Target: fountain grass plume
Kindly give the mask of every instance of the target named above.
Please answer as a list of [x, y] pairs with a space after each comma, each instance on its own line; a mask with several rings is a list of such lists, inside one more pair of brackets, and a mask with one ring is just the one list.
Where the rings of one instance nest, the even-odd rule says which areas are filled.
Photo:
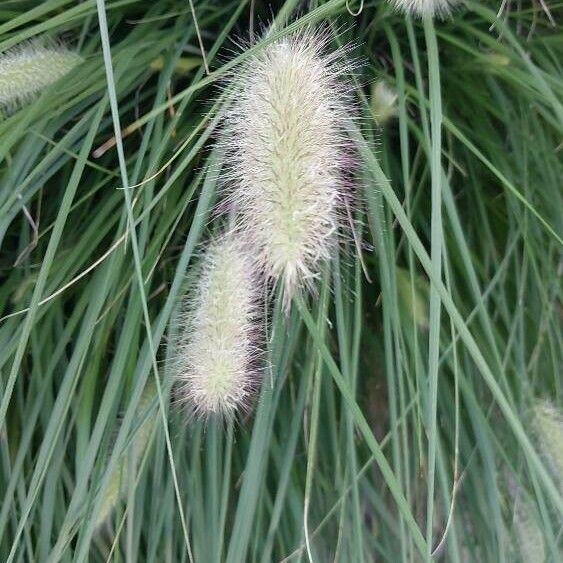
[[543, 534], [536, 517], [534, 508], [531, 503], [523, 500], [519, 500], [515, 504], [513, 518], [513, 524], [514, 536], [516, 540], [515, 551], [519, 556], [521, 561], [528, 563], [544, 563], [546, 559], [546, 552]]
[[511, 560], [529, 563], [545, 563], [546, 549], [542, 531], [539, 524], [538, 514], [531, 498], [526, 495], [521, 483], [517, 480], [515, 475], [509, 470], [508, 466], [504, 466], [499, 475], [503, 477], [500, 483], [500, 489], [506, 494], [508, 505], [512, 507], [511, 520], [511, 534], [504, 537], [506, 551], [510, 554]]
[[187, 294], [182, 312], [176, 319], [178, 325], [173, 343], [173, 374], [175, 381], [177, 401], [185, 407], [189, 415], [204, 418], [214, 414], [220, 417], [230, 418], [238, 412], [248, 410], [260, 379], [259, 372], [260, 347], [259, 339], [261, 311], [260, 300], [262, 284], [255, 261], [244, 240], [234, 234], [230, 233], [211, 241], [202, 256], [198, 278], [193, 289]]
[[550, 402], [546, 400], [541, 400], [536, 402], [533, 408], [532, 420], [540, 452], [551, 472], [563, 493], [563, 413]]
[[[131, 445], [135, 466], [140, 462], [148, 445], [151, 434], [158, 415], [157, 410], [147, 416], [148, 409], [157, 398], [157, 390], [154, 381], [148, 381], [141, 395], [137, 409], [137, 415], [144, 418], [132, 440]], [[130, 451], [126, 450], [123, 454], [112, 474], [105, 490], [102, 502], [96, 520], [96, 529], [100, 528], [108, 519], [118, 503], [126, 494], [127, 476], [130, 470]]]
[[227, 204], [236, 216], [236, 226], [250, 242], [268, 281], [281, 283], [286, 311], [293, 296], [302, 288], [312, 288], [320, 274], [322, 263], [331, 258], [340, 227], [346, 220], [345, 211], [350, 195], [349, 176], [355, 160], [351, 150], [351, 143], [346, 134], [346, 124], [354, 112], [350, 87], [345, 78], [353, 69], [353, 64], [346, 63], [344, 49], [329, 51], [330, 32], [307, 29], [273, 42], [250, 56], [231, 77], [232, 99], [225, 112], [220, 142], [225, 154]]
[[50, 40], [44, 37], [40, 37], [21, 43], [0, 55], [0, 110], [7, 114], [11, 114], [24, 105], [83, 61], [82, 57], [76, 53], [69, 50], [63, 45]]
[[422, 18], [425, 17], [433, 17], [445, 18], [451, 13], [452, 7], [460, 1], [458, 0], [390, 0], [390, 3], [399, 11], [406, 14]]
[[398, 96], [397, 92], [393, 89], [383, 80], [379, 80], [373, 84], [371, 95], [371, 110], [378, 125], [382, 127], [393, 117], [397, 115], [397, 102]]

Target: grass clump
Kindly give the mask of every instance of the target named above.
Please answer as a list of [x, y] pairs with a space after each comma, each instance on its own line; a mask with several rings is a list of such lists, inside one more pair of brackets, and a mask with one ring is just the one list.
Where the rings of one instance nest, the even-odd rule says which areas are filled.
[[[427, 560], [509, 562], [529, 548], [555, 562], [561, 551], [563, 502], [559, 480], [540, 438], [554, 433], [539, 429], [533, 406], [549, 397], [550, 413], [561, 412], [561, 241], [563, 237], [560, 145], [563, 126], [560, 34], [540, 6], [511, 5], [509, 12], [490, 2], [464, 3], [444, 20], [406, 18], [384, 0], [360, 3], [331, 0], [303, 4], [290, 0], [265, 4], [235, 0], [77, 3], [50, 0], [40, 3], [8, 2], [0, 8], [0, 53], [5, 54], [43, 33], [72, 46], [84, 61], [0, 121], [0, 344], [0, 561], [18, 561], [391, 561]], [[306, 246], [322, 258], [308, 263], [317, 292], [296, 291], [288, 309], [282, 283], [261, 293], [263, 372], [253, 414], [227, 420], [190, 420], [168, 400], [175, 395], [168, 367], [177, 324], [169, 322], [202, 268], [197, 250], [238, 217], [223, 197], [232, 169], [220, 139], [230, 102], [229, 78], [252, 76], [252, 67], [302, 32], [325, 29], [325, 51], [362, 64], [348, 80], [357, 118], [342, 125], [353, 158], [355, 203], [347, 209], [338, 195], [330, 200], [335, 243], [327, 255], [325, 221]], [[158, 375], [151, 414], [152, 444], [137, 457], [136, 440], [142, 433], [143, 389]], [[97, 526], [115, 474], [123, 476], [110, 521], [114, 526]], [[233, 49], [232, 38], [252, 36], [249, 46]], [[342, 166], [338, 160], [318, 170], [322, 178]], [[518, 545], [519, 526], [530, 531], [525, 549]], [[230, 300], [245, 286], [229, 277]], [[498, 479], [502, 472], [510, 474], [508, 493]], [[257, 29], [260, 21], [274, 21], [268, 32]], [[303, 276], [293, 277], [294, 287], [307, 287]]]

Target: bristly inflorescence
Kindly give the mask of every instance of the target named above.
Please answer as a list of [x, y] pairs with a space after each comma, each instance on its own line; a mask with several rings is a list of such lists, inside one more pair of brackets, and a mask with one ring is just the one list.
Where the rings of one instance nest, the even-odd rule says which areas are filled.
[[403, 13], [419, 17], [445, 17], [449, 15], [453, 6], [459, 2], [459, 0], [390, 0], [390, 2], [395, 8]]
[[372, 112], [377, 123], [381, 128], [393, 117], [397, 114], [397, 104], [398, 96], [397, 92], [393, 89], [383, 80], [379, 80], [372, 85], [371, 107]]
[[[148, 411], [157, 397], [156, 386], [153, 381], [149, 381], [141, 395], [137, 410], [137, 415], [144, 420], [136, 431], [129, 450], [124, 452], [118, 464], [112, 473], [109, 481], [103, 494], [103, 498], [97, 515], [95, 528], [100, 529], [109, 518], [118, 503], [126, 494], [129, 475], [140, 463], [149, 443], [152, 431], [157, 418], [157, 413], [153, 412], [147, 416]], [[135, 467], [131, 466], [130, 461], [134, 461]]]
[[244, 233], [254, 248], [266, 278], [270, 281], [281, 282], [286, 310], [297, 291], [311, 285], [320, 274], [322, 263], [331, 257], [339, 228], [343, 219], [347, 187], [346, 178], [353, 162], [346, 130], [352, 104], [347, 83], [342, 77], [352, 69], [344, 61], [342, 51], [327, 51], [328, 33], [306, 30], [275, 41], [250, 56], [232, 79], [232, 102], [226, 111], [221, 137], [228, 174], [225, 180], [229, 204], [236, 217], [236, 228]]
[[535, 432], [540, 453], [545, 461], [548, 468], [552, 473], [562, 492], [563, 490], [563, 414], [555, 405], [548, 401], [537, 401], [534, 406], [532, 422]]
[[429, 17], [434, 18], [436, 17], [443, 18], [449, 15], [454, 5], [459, 3], [459, 0], [390, 0], [391, 4], [400, 11], [406, 14], [419, 17], [420, 18]]
[[179, 319], [178, 336], [174, 351], [173, 367], [178, 401], [195, 417], [205, 417], [215, 414], [229, 418], [239, 411], [247, 409], [260, 379], [258, 369], [260, 353], [257, 340], [260, 324], [260, 298], [262, 283], [257, 275], [255, 262], [243, 240], [232, 234], [227, 234], [209, 244], [201, 260], [199, 276], [194, 288], [188, 295]]
[[42, 37], [22, 43], [0, 55], [0, 110], [8, 114], [13, 112], [39, 94], [47, 87], [65, 75], [83, 60], [81, 56], [59, 44], [52, 42]]

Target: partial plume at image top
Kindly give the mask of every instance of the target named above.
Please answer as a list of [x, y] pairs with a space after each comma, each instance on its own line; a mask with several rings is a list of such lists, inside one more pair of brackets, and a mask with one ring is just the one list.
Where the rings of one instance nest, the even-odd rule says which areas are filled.
[[453, 7], [460, 2], [457, 0], [389, 0], [390, 4], [402, 13], [422, 18], [427, 17], [436, 18], [434, 17], [443, 18], [449, 16]]

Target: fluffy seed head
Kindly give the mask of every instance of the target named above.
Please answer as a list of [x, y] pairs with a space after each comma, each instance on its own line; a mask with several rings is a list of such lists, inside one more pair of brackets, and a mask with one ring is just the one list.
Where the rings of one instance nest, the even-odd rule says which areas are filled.
[[8, 113], [13, 112], [67, 73], [83, 60], [79, 55], [58, 44], [50, 44], [45, 38], [42, 37], [23, 43], [0, 55], [0, 108]]
[[406, 14], [421, 17], [445, 17], [449, 15], [454, 4], [458, 3], [459, 0], [390, 0], [390, 3], [398, 10]]
[[374, 116], [379, 126], [385, 125], [397, 112], [397, 102], [398, 96], [396, 91], [392, 90], [386, 82], [382, 80], [378, 80], [372, 87], [372, 94], [371, 105]]
[[501, 490], [506, 491], [508, 504], [512, 504], [512, 535], [505, 535], [506, 550], [510, 555], [510, 560], [532, 563], [545, 563], [545, 545], [542, 531], [539, 526], [536, 509], [525, 495], [522, 487], [508, 467], [504, 466], [500, 474], [505, 478], [500, 482]]
[[259, 353], [256, 341], [260, 317], [259, 311], [260, 282], [256, 274], [255, 263], [242, 240], [232, 235], [227, 235], [210, 243], [202, 260], [199, 279], [195, 288], [188, 296], [180, 320], [181, 326], [176, 344], [174, 369], [178, 400], [186, 406], [191, 414], [202, 417], [215, 413], [229, 417], [235, 414], [237, 410], [247, 408], [258, 378], [257, 363]]
[[226, 111], [221, 141], [226, 154], [228, 199], [237, 216], [237, 226], [251, 242], [268, 279], [282, 282], [286, 307], [296, 290], [311, 283], [319, 274], [321, 263], [330, 257], [342, 211], [344, 195], [343, 176], [352, 163], [345, 128], [350, 102], [348, 90], [341, 78], [351, 68], [344, 65], [341, 51], [327, 53], [328, 35], [308, 30], [274, 42], [250, 57], [233, 78], [233, 102]]
[[521, 561], [528, 563], [544, 563], [546, 559], [545, 546], [543, 535], [536, 518], [530, 502], [520, 501], [515, 504], [513, 519], [514, 534], [516, 539], [517, 550]]
[[[96, 529], [99, 529], [107, 521], [117, 504], [124, 496], [126, 492], [127, 478], [130, 467], [130, 451], [123, 452], [123, 454], [117, 466], [114, 470], [104, 492], [103, 500], [96, 519]], [[152, 430], [158, 414], [156, 412], [145, 418], [137, 430], [130, 447], [133, 453], [133, 458], [136, 465], [140, 462], [147, 447]], [[156, 399], [157, 395], [156, 385], [151, 381], [149, 381], [142, 392], [137, 409], [137, 413], [139, 417], [145, 417], [152, 402]]]
[[554, 405], [547, 401], [538, 401], [534, 407], [533, 414], [533, 424], [537, 437], [541, 454], [563, 492], [563, 415]]

